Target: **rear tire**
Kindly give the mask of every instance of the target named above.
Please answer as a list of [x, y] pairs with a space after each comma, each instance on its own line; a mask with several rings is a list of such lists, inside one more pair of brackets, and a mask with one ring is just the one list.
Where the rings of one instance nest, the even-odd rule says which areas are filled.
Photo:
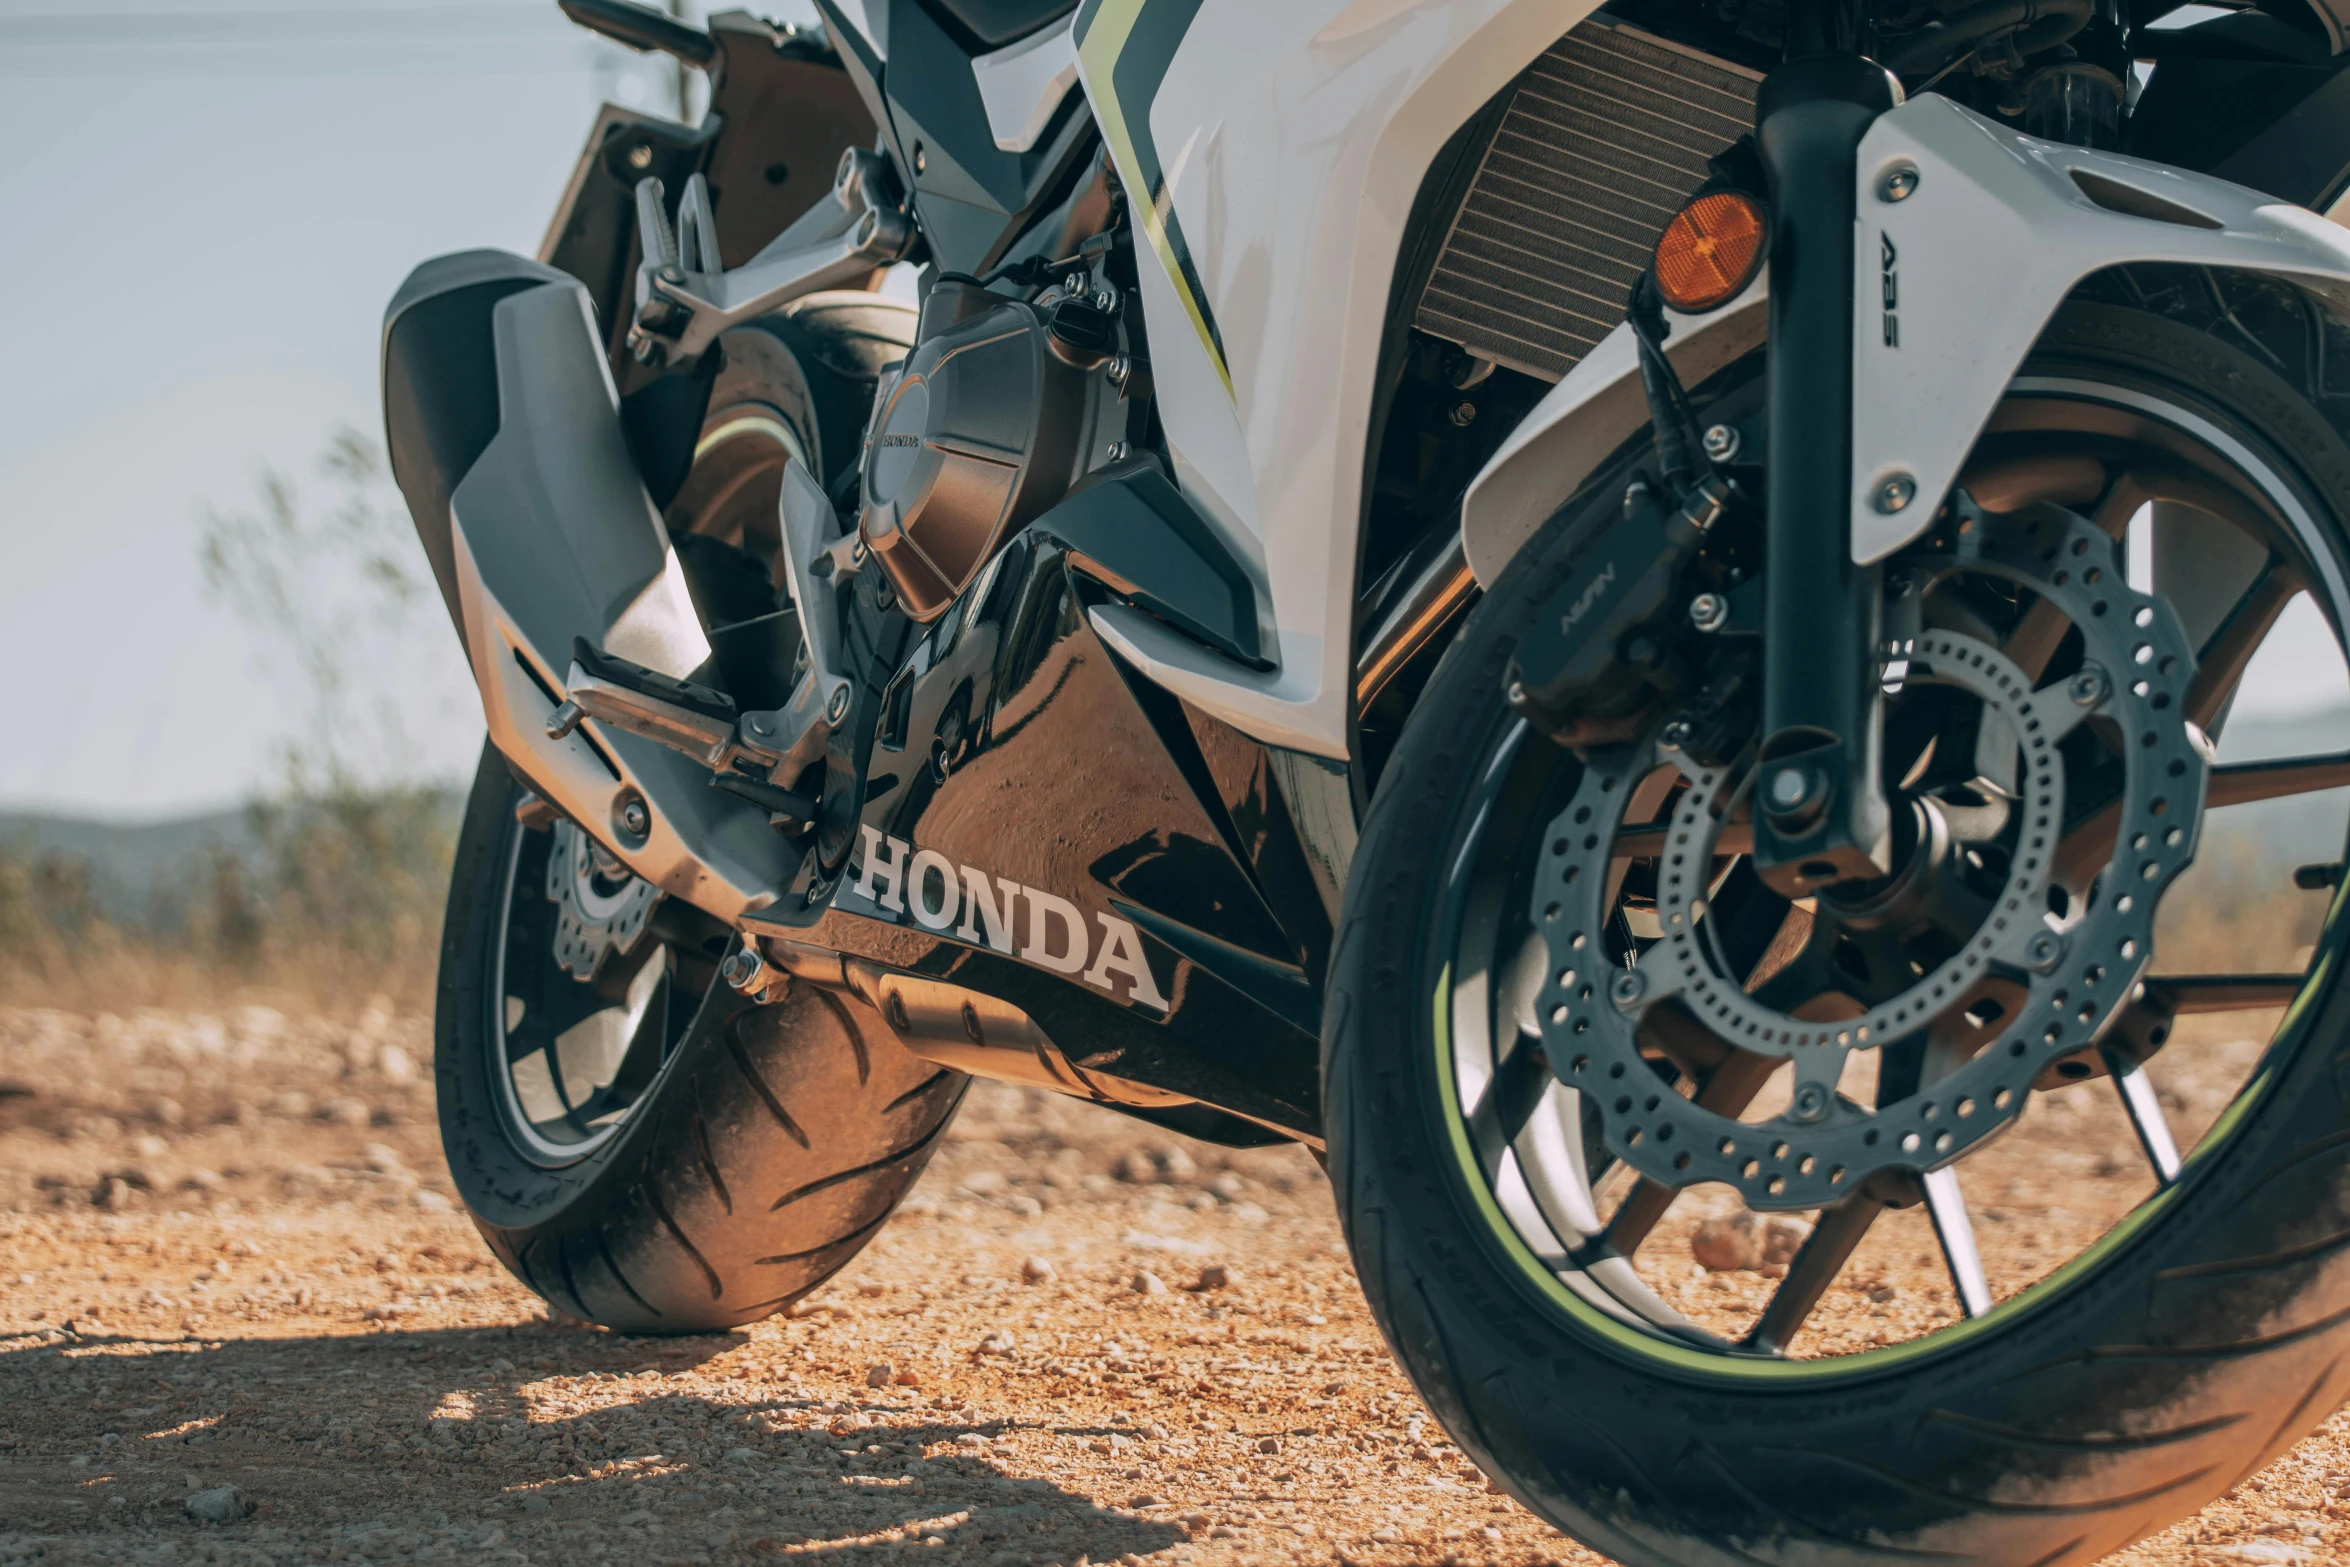
[[[1512, 718], [1500, 697], [1518, 631], [1573, 570], [1579, 512], [1570, 504], [1502, 576], [1434, 675], [1391, 761], [1364, 829], [1335, 946], [1323, 1055], [1333, 1183], [1363, 1285], [1396, 1356], [1448, 1432], [1524, 1503], [1586, 1543], [1634, 1567], [1974, 1560], [2040, 1567], [2091, 1562], [2196, 1510], [2288, 1449], [2343, 1401], [2350, 1379], [2350, 1000], [2330, 982], [2345, 934], [2337, 902], [2303, 992], [2259, 1071], [2190, 1162], [2181, 1183], [2140, 1208], [2069, 1268], [1959, 1329], [1836, 1360], [1766, 1361], [1676, 1345], [1621, 1322], [1565, 1287], [1502, 1224], [1451, 1108], [1449, 888], [1482, 835]], [[2204, 309], [2202, 275], [2151, 267], [2067, 308], [2041, 342], [2037, 374], [2136, 390], [2200, 412], [2288, 479], [2341, 565], [2350, 458], [2311, 345], [2342, 346], [2272, 280]]]
[[[794, 986], [781, 1005], [734, 1008], [723, 983], [709, 993], [727, 1021], [687, 1031], [613, 1134], [567, 1164], [526, 1154], [494, 1075], [505, 1067], [498, 1010], [506, 1005], [495, 960], [507, 933], [508, 866], [527, 827], [515, 817], [524, 793], [495, 752], [485, 748], [461, 830], [443, 943], [436, 1024], [436, 1074], [443, 1143], [453, 1180], [482, 1236], [511, 1271], [559, 1312], [616, 1329], [648, 1333], [706, 1332], [765, 1317], [819, 1286], [876, 1234], [925, 1165], [958, 1106], [969, 1079], [908, 1054], [869, 1011], [807, 986]], [[672, 940], [687, 1004], [714, 978], [714, 952], [693, 960]], [[716, 924], [672, 906], [701, 944], [727, 941]]]

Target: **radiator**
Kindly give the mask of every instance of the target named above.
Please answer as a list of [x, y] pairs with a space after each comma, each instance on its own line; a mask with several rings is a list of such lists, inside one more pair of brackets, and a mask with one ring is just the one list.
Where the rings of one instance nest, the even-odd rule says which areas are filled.
[[1555, 382], [1625, 318], [1630, 291], [1665, 223], [1707, 174], [1706, 161], [1751, 129], [1759, 74], [1594, 16], [1575, 27], [1521, 75], [1455, 217], [1415, 313], [1414, 326], [1483, 358]]

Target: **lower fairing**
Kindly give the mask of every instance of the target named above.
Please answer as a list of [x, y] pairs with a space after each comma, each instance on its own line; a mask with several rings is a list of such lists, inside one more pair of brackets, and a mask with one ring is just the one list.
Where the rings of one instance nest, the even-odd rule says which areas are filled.
[[[1086, 609], [1108, 596], [1041, 530], [1015, 541], [958, 606], [925, 631], [881, 694], [854, 843], [837, 885], [750, 918], [747, 928], [798, 949], [829, 949], [882, 970], [961, 988], [973, 997], [939, 1037], [897, 1004], [880, 1008], [913, 1049], [968, 1068], [968, 1048], [1009, 1030], [1022, 1050], [1042, 1041], [1035, 1071], [1002, 1071], [1216, 1135], [1215, 1126], [1168, 1113], [1186, 1100], [1295, 1138], [1319, 1140], [1319, 979], [1328, 953], [1333, 886], [1276, 753], [1137, 676], [1095, 633]], [[1018, 1010], [1000, 1023], [982, 997]], [[851, 972], [849, 989], [875, 988]]]

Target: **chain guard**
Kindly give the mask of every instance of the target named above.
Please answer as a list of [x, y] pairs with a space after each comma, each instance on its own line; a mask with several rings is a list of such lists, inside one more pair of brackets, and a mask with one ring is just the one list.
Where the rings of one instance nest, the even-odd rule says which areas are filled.
[[546, 896], [557, 912], [552, 952], [559, 966], [579, 982], [591, 981], [611, 954], [629, 952], [642, 937], [660, 895], [657, 886], [622, 870], [618, 887], [597, 865], [593, 840], [566, 819], [554, 822], [547, 866]]
[[[1742, 802], [1753, 768], [1708, 766], [1662, 743], [1663, 721], [1646, 740], [1590, 755], [1578, 791], [1547, 831], [1529, 911], [1552, 959], [1536, 1010], [1551, 1071], [1598, 1111], [1607, 1147], [1638, 1173], [1673, 1188], [1711, 1181], [1731, 1184], [1756, 1211], [1820, 1208], [1889, 1169], [1921, 1175], [1949, 1164], [2014, 1119], [2042, 1068], [2093, 1041], [2129, 999], [2149, 962], [2155, 906], [2194, 855], [2208, 773], [2207, 742], [2183, 715], [2195, 660], [2168, 603], [2128, 588], [2113, 540], [2075, 514], [2046, 506], [2019, 516], [1981, 550], [1905, 557], [1915, 592], [1957, 574], [2003, 578], [2053, 603], [2084, 635], [2084, 674], [2099, 687], [2084, 704], [2072, 678], [2039, 689], [1999, 650], [1967, 636], [1936, 630], [1887, 642], [1880, 667], [1887, 679], [1950, 685], [1970, 693], [2009, 727], [2023, 761], [2012, 862], [1990, 914], [1959, 951], [1898, 995], [1852, 1020], [1811, 1023], [1761, 1006], [1711, 962], [1703, 920], [1724, 821]], [[1641, 1017], [1671, 1002], [1733, 1047], [1793, 1061], [1795, 1081], [1786, 1113], [1751, 1124], [1700, 1107], [1657, 1076], [1638, 1048]], [[1833, 1091], [1851, 1054], [1913, 1038], [1988, 975], [2007, 979], [2027, 995], [1971, 1057], [1905, 1099], [1871, 1109]], [[2062, 737], [2091, 719], [2113, 726], [2127, 773], [2112, 856], [2090, 885], [2075, 889], [2062, 924], [2047, 919], [2049, 878], [2067, 817]], [[1659, 862], [1657, 915], [1663, 934], [1629, 968], [1612, 965], [1603, 943], [1621, 883], [1613, 853], [1631, 799], [1661, 765], [1688, 781], [1667, 828]]]

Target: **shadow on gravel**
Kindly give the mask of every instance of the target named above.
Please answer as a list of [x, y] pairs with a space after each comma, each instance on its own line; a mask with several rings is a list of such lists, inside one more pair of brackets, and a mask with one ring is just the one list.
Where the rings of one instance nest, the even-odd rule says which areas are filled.
[[[244, 1534], [252, 1548], [340, 1550], [352, 1557], [411, 1555], [423, 1545], [557, 1547], [573, 1536], [650, 1560], [750, 1560], [800, 1547], [850, 1561], [936, 1541], [924, 1560], [983, 1561], [994, 1567], [1148, 1555], [1187, 1540], [1184, 1527], [1060, 1488], [999, 1473], [987, 1455], [1001, 1424], [967, 1425], [925, 1402], [815, 1403], [769, 1377], [765, 1345], [721, 1388], [673, 1382], [683, 1372], [725, 1378], [747, 1335], [661, 1340], [528, 1327], [217, 1342], [131, 1339], [0, 1340], [0, 1557], [37, 1535], [55, 1543], [48, 1560], [111, 1560], [134, 1542]], [[253, 1516], [224, 1528], [199, 1527], [184, 1512], [193, 1492], [232, 1483], [252, 1499]], [[558, 1376], [595, 1380], [539, 1395], [599, 1405], [531, 1423], [523, 1386]], [[42, 1410], [39, 1437], [7, 1431], [10, 1410]], [[1074, 1425], [1036, 1433], [1047, 1440], [1090, 1435]], [[1011, 1433], [1028, 1468], [1038, 1439]]]

